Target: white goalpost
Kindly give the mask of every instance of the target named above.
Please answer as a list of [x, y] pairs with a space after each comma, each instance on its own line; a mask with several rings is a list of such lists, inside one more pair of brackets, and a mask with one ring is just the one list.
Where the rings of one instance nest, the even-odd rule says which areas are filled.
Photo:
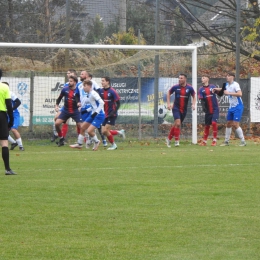
[[[93, 50], [146, 50], [157, 51], [158, 55], [160, 55], [160, 51], [182, 51], [191, 53], [192, 81], [191, 83], [195, 91], [197, 91], [197, 46], [164, 46], [142, 45], [102, 45], [94, 44], [96, 45], [88, 44], [55, 44], [33, 43], [5, 43], [1, 42], [0, 44], [0, 48], [6, 48], [3, 50], [10, 48], [23, 48], [46, 49], [70, 49]], [[197, 143], [197, 105], [196, 109], [191, 112], [192, 116], [192, 143], [195, 144]], [[2, 50], [1, 54], [4, 52]], [[184, 73], [186, 71], [181, 71]]]

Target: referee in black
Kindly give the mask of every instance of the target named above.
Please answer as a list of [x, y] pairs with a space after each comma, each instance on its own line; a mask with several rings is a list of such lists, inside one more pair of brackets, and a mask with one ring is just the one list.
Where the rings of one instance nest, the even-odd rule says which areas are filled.
[[[5, 168], [5, 175], [15, 175], [16, 173], [11, 170], [9, 163], [9, 156], [8, 141], [9, 131], [10, 129], [13, 125], [14, 118], [13, 117], [13, 112], [11, 100], [10, 91], [8, 85], [1, 82], [0, 83], [0, 143], [2, 147], [2, 158], [4, 162]], [[2, 71], [0, 68], [0, 81], [2, 76]], [[9, 121], [8, 123], [8, 119], [7, 114], [9, 117]]]

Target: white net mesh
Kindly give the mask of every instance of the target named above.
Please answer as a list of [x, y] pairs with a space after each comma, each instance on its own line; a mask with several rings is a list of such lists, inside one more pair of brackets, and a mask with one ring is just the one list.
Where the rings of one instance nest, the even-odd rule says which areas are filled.
[[[54, 108], [56, 100], [63, 85], [67, 80], [65, 76], [68, 69], [72, 68], [76, 70], [79, 77], [81, 70], [86, 70], [93, 75], [93, 79], [99, 84], [102, 76], [110, 76], [112, 87], [116, 89], [121, 99], [121, 104], [117, 121], [120, 127], [129, 128], [128, 133], [134, 137], [138, 137], [142, 130], [142, 137], [165, 136], [173, 121], [171, 111], [166, 110], [166, 94], [168, 89], [178, 82], [178, 73], [183, 72], [192, 77], [192, 48], [182, 49], [149, 49], [145, 46], [129, 49], [123, 47], [115, 49], [110, 46], [106, 49], [100, 46], [75, 48], [58, 48], [42, 44], [36, 48], [25, 47], [22, 43], [20, 47], [0, 46], [0, 66], [4, 72], [2, 80], [8, 82], [12, 91], [16, 93], [22, 102], [20, 109], [22, 126], [28, 128], [33, 135], [44, 137], [51, 135], [55, 112]], [[189, 111], [186, 118], [182, 133], [190, 139], [192, 118], [191, 111]], [[71, 127], [71, 135], [76, 134], [75, 128]], [[158, 85], [156, 94], [155, 84], [158, 77]], [[158, 59], [157, 64], [155, 59], [156, 55]]]

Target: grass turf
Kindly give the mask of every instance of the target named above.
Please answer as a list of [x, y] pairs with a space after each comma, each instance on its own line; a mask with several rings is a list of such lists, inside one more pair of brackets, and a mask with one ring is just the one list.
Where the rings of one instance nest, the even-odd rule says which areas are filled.
[[67, 146], [58, 148], [46, 141], [25, 143], [25, 152], [10, 151], [12, 169], [18, 172], [17, 176], [0, 175], [1, 188], [0, 213], [0, 247], [0, 259], [112, 259], [164, 259], [206, 259], [259, 259], [260, 245], [260, 163], [258, 159], [260, 155], [259, 145], [250, 141], [246, 147], [235, 146], [239, 141], [235, 141], [228, 147], [202, 147], [184, 142], [177, 148], [167, 148], [162, 140], [147, 142], [133, 142], [118, 143], [118, 151], [108, 151], [100, 147], [99, 151], [73, 150]]

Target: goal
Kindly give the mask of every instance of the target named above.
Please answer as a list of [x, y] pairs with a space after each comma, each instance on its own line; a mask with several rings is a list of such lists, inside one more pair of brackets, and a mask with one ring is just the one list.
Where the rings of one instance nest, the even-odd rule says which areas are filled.
[[[178, 82], [178, 73], [184, 73], [188, 75], [188, 81], [197, 92], [197, 46], [164, 46], [130, 45], [109, 45], [61, 44], [8, 43], [0, 43], [0, 65], [4, 72], [2, 80], [10, 82], [10, 87], [19, 97], [22, 101], [21, 113], [24, 127], [28, 127], [31, 133], [44, 135], [50, 132], [55, 112], [54, 109], [55, 101], [66, 79], [65, 77], [66, 71], [70, 68], [76, 69], [79, 74], [81, 70], [86, 70], [92, 73], [93, 79], [100, 83], [101, 77], [108, 75], [111, 79], [112, 87], [116, 89], [122, 100], [117, 123], [130, 128], [129, 134], [140, 139], [148, 137], [158, 138], [166, 136], [173, 121], [172, 112], [165, 110], [167, 89]], [[197, 142], [197, 108], [193, 111], [188, 111], [181, 133], [195, 145]]]

